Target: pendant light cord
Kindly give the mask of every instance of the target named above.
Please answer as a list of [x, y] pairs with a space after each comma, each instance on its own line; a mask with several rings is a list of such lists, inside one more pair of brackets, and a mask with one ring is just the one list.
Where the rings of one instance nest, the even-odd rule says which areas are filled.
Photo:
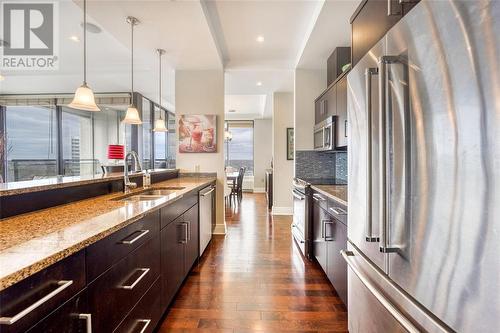
[[135, 23], [133, 19], [131, 21], [131, 106], [133, 103], [134, 83], [134, 27]]
[[83, 29], [84, 29], [83, 35], [84, 35], [83, 40], [84, 66], [84, 79], [83, 81], [84, 85], [87, 85], [87, 80], [86, 82], [87, 74], [87, 58], [86, 60], [87, 54], [86, 45], [87, 37], [86, 39], [87, 27], [87, 0], [84, 0], [84, 21], [83, 25], [84, 25]]
[[162, 93], [161, 95], [162, 89], [162, 70], [161, 72], [162, 66], [162, 60], [161, 62], [162, 56], [162, 51], [160, 50], [158, 50], [159, 58], [159, 102], [158, 100], [159, 106], [160, 120], [163, 120], [162, 115], [161, 99]]

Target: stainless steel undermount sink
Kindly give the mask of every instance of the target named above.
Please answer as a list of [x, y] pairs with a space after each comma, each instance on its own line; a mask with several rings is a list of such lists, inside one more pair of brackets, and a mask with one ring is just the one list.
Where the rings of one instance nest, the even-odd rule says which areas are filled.
[[150, 201], [160, 199], [185, 188], [186, 187], [158, 187], [156, 188], [144, 189], [144, 190], [136, 192], [115, 198], [112, 200], [117, 201], [135, 202], [140, 201]]

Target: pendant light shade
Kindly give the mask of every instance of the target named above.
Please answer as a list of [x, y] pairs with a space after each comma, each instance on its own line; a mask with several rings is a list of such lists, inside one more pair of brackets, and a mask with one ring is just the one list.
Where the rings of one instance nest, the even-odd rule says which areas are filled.
[[165, 52], [165, 50], [161, 49], [157, 49], [157, 50], [159, 57], [159, 96], [158, 103], [160, 107], [159, 108], [159, 117], [160, 118], [155, 121], [155, 125], [153, 131], [156, 132], [167, 132], [168, 130], [166, 127], [164, 119], [162, 117], [161, 101], [162, 83], [162, 77], [161, 64], [162, 56]]
[[134, 73], [134, 26], [139, 24], [139, 20], [134, 17], [130, 16], [126, 18], [126, 22], [131, 25], [131, 103], [127, 109], [125, 119], [124, 117], [123, 123], [127, 124], [138, 125], [143, 123], [139, 115], [139, 113], [134, 103]]
[[158, 132], [166, 132], [169, 130], [166, 127], [164, 119], [160, 118], [155, 121], [155, 125], [153, 131]]
[[84, 42], [83, 53], [84, 66], [83, 70], [84, 74], [83, 84], [76, 90], [74, 98], [72, 102], [67, 106], [74, 109], [76, 109], [87, 111], [101, 111], [96, 104], [93, 91], [88, 87], [86, 80], [86, 33], [87, 19], [86, 21], [87, 13], [86, 0], [84, 0], [84, 23], [83, 27], [84, 31]]
[[136, 125], [142, 124], [142, 122], [140, 118], [139, 113], [136, 107], [132, 105], [127, 108], [126, 115], [122, 123]]
[[72, 102], [67, 106], [71, 108], [82, 110], [95, 112], [100, 110], [98, 106], [96, 105], [93, 91], [84, 83], [76, 90], [74, 98]]

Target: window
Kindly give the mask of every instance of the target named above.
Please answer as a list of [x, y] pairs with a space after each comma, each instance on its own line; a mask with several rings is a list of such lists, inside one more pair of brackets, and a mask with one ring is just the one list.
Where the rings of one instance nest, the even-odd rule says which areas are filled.
[[226, 129], [231, 135], [231, 139], [225, 139], [225, 157], [226, 165], [238, 169], [241, 167], [246, 167], [246, 171], [245, 175], [253, 175], [254, 165], [253, 152], [254, 154], [253, 129], [253, 121], [226, 121]]
[[71, 176], [82, 175], [92, 175], [96, 173], [98, 161], [94, 160], [93, 139], [93, 123], [92, 119], [93, 113], [76, 110], [70, 108], [62, 107], [62, 150], [63, 166], [62, 174]]
[[[142, 150], [143, 168], [175, 168], [176, 141], [175, 132], [175, 116], [164, 109], [164, 118], [167, 122], [168, 132], [155, 132], [153, 141], [152, 123], [159, 115], [159, 108], [155, 108], [156, 118], [152, 113], [153, 102], [139, 95], [142, 102], [143, 126], [127, 125], [122, 123], [129, 100], [128, 94], [113, 96], [96, 97], [101, 108], [101, 112], [88, 112], [72, 109], [65, 106], [72, 98], [53, 96], [16, 97], [0, 98], [0, 162], [0, 183], [4, 180], [11, 182], [64, 175], [68, 176], [89, 175], [102, 173], [101, 166], [118, 163], [122, 161], [108, 160], [107, 156], [108, 144], [126, 144], [125, 151]], [[149, 162], [154, 158], [154, 166]]]
[[9, 106], [5, 107], [6, 127], [6, 133], [4, 147], [7, 158], [6, 180], [10, 182], [14, 181], [31, 180], [37, 178], [43, 178], [57, 175], [57, 126], [55, 106], [50, 105], [46, 106]]
[[152, 169], [151, 160], [151, 144], [152, 134], [151, 136], [152, 131], [151, 110], [151, 101], [145, 98], [142, 98], [142, 155], [143, 159], [142, 164], [143, 169]]

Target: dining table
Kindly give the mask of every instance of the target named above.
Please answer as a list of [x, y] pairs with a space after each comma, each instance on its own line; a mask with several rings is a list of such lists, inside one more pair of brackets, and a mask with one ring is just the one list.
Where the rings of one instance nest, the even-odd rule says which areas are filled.
[[238, 178], [239, 172], [237, 171], [234, 171], [230, 172], [226, 172], [226, 178], [228, 183], [231, 183], [232, 181], [233, 186], [235, 186], [237, 178]]

